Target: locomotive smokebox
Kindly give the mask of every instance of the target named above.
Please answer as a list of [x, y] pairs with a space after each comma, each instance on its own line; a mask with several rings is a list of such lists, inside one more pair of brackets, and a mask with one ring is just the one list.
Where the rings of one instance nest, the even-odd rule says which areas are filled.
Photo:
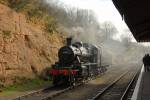
[[67, 44], [69, 47], [72, 43], [72, 39], [73, 38], [69, 37], [65, 40], [67, 41]]

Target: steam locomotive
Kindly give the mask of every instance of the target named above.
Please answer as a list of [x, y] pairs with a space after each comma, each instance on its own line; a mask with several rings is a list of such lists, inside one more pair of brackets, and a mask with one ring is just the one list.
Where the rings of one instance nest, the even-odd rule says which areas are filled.
[[53, 66], [52, 64], [52, 68], [50, 71], [51, 76], [52, 74], [53, 80], [53, 85], [67, 84], [68, 85], [74, 85], [78, 82], [80, 81], [86, 80], [90, 77], [98, 75], [104, 71], [104, 69], [101, 65], [101, 48], [91, 44], [87, 43], [78, 42], [72, 43], [72, 39], [71, 38], [67, 38], [67, 44], [59, 49], [58, 54], [58, 58], [59, 58], [58, 62], [56, 62]]

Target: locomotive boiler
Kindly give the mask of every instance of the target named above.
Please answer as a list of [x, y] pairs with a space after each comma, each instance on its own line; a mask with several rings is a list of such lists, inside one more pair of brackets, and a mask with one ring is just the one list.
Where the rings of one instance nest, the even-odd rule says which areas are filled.
[[85, 80], [90, 77], [95, 76], [102, 72], [104, 70], [102, 66], [101, 65], [101, 48], [95, 45], [94, 45], [87, 43], [78, 42], [72, 43], [72, 39], [71, 38], [67, 38], [67, 44], [59, 49], [58, 54], [58, 62], [57, 62], [53, 65], [51, 70], [50, 73], [52, 75], [53, 79], [53, 84], [56, 85], [64, 84], [73, 85], [77, 82]]

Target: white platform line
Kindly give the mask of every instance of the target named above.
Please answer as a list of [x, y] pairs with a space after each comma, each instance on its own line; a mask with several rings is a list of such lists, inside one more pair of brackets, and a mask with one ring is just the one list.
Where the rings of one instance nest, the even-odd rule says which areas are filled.
[[140, 98], [138, 98], [141, 87], [143, 78], [144, 69], [144, 65], [143, 65], [138, 79], [137, 83], [132, 96], [131, 100], [138, 100]]

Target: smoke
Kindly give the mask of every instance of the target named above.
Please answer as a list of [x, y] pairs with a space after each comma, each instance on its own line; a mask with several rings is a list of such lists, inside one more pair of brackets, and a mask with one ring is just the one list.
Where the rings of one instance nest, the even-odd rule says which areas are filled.
[[[54, 17], [58, 22], [60, 24], [58, 30], [63, 31], [66, 33], [67, 33], [67, 37], [69, 36], [73, 37], [73, 41], [81, 41], [90, 43], [95, 44], [99, 46], [101, 46], [102, 50], [103, 60], [102, 58], [102, 63], [105, 64], [114, 64], [112, 65], [121, 64], [134, 63], [138, 63], [142, 58], [145, 52], [144, 51], [145, 47], [136, 43], [132, 43], [131, 40], [130, 36], [126, 35], [122, 35], [121, 37], [121, 41], [118, 41], [113, 39], [118, 33], [118, 31], [114, 24], [108, 21], [103, 23], [99, 23], [95, 14], [92, 10], [83, 9], [73, 8], [75, 7], [70, 7], [57, 0], [44, 0], [44, 2], [43, 4], [47, 5], [47, 9], [48, 9], [50, 15], [54, 16]], [[125, 29], [124, 34], [128, 34], [129, 32], [130, 31], [126, 30]]]

